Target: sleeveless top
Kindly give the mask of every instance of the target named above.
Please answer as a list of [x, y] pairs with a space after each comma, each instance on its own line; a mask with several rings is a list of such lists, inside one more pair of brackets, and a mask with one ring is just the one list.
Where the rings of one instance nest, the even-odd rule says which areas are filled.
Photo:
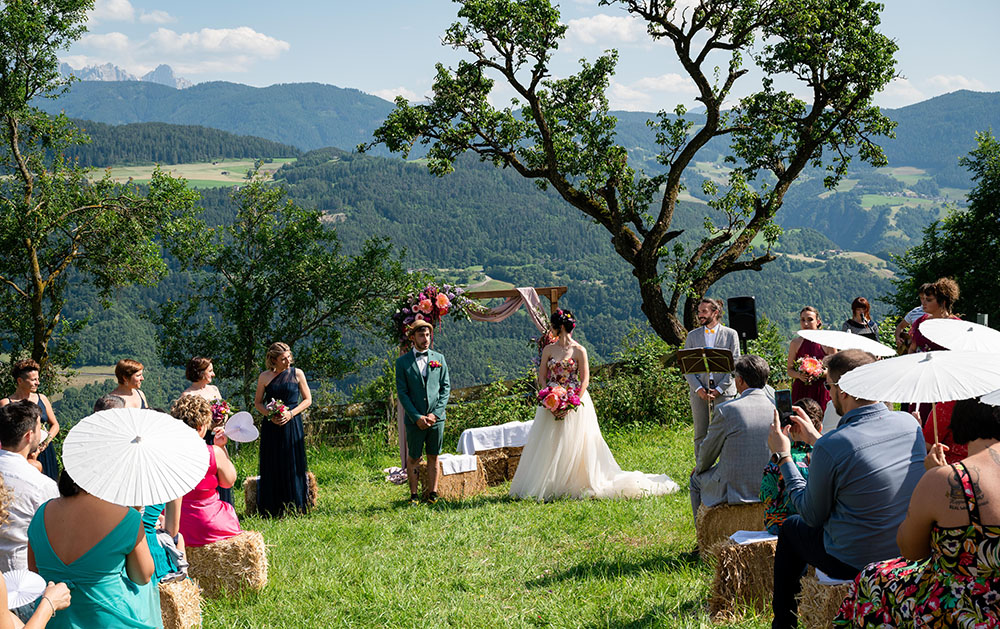
[[547, 386], [561, 386], [569, 388], [580, 389], [579, 370], [579, 366], [575, 360], [571, 357], [563, 360], [557, 360], [554, 358], [549, 358], [547, 365]]

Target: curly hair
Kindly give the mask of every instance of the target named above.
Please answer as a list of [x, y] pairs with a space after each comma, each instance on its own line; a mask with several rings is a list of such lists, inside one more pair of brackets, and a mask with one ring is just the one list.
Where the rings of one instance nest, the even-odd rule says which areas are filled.
[[956, 281], [951, 278], [943, 277], [936, 281], [922, 286], [921, 290], [921, 294], [934, 297], [938, 304], [948, 312], [950, 312], [955, 302], [959, 299], [960, 293], [959, 287]]
[[182, 421], [193, 429], [198, 430], [211, 423], [212, 417], [211, 404], [205, 399], [199, 396], [193, 395], [183, 395], [174, 401], [169, 412], [173, 417]]
[[550, 324], [553, 331], [558, 333], [559, 331], [570, 332], [575, 328], [576, 322], [575, 316], [568, 310], [559, 309], [550, 316]]
[[40, 371], [40, 365], [35, 360], [28, 358], [16, 362], [11, 369], [11, 374], [15, 382], [20, 379], [26, 377], [31, 371]]

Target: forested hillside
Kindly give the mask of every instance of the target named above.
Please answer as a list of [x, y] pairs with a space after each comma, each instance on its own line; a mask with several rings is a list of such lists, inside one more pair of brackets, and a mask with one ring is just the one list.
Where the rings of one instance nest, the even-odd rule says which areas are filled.
[[93, 121], [75, 120], [76, 124], [90, 137], [89, 143], [72, 147], [66, 151], [66, 156], [78, 160], [82, 166], [101, 167], [150, 164], [175, 164], [210, 161], [227, 158], [296, 157], [302, 153], [296, 147], [253, 136], [243, 136], [203, 126], [177, 125], [155, 122], [134, 123], [116, 126]]

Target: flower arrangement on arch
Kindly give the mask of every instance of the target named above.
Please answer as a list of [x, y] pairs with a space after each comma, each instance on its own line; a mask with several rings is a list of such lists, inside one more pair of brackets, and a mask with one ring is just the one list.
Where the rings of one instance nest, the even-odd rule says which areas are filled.
[[426, 320], [437, 328], [445, 316], [450, 315], [454, 319], [468, 319], [468, 310], [484, 310], [481, 306], [464, 296], [464, 289], [448, 284], [439, 285], [429, 284], [401, 299], [392, 315], [391, 326], [393, 336], [404, 348], [410, 344], [406, 334], [409, 326], [417, 320]]

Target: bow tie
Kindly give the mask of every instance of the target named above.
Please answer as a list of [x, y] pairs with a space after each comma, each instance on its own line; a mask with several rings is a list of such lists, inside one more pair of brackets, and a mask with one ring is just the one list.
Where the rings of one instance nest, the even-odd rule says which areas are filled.
[[416, 357], [426, 357], [428, 354], [427, 350], [423, 352], [415, 352]]
[[716, 328], [714, 328], [710, 329], [706, 327], [705, 330], [705, 332], [709, 334], [713, 334], [716, 332]]

